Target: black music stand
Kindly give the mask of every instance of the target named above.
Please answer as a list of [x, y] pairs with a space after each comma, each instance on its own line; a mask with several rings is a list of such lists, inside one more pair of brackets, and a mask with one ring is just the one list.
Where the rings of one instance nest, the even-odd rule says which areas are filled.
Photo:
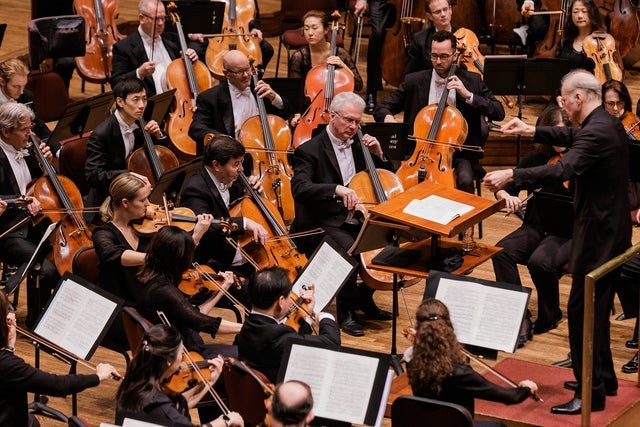
[[31, 69], [38, 69], [42, 61], [48, 58], [55, 58], [84, 56], [86, 52], [85, 31], [85, 25], [84, 18], [79, 15], [66, 15], [62, 16], [45, 17], [31, 20], [28, 24], [29, 60]]
[[410, 130], [410, 125], [405, 123], [367, 123], [362, 125], [362, 132], [369, 134], [377, 138], [381, 145], [383, 151], [389, 160], [402, 161], [406, 160], [414, 152], [415, 146], [415, 141], [409, 141], [408, 137]]
[[264, 81], [270, 85], [275, 92], [288, 101], [290, 109], [290, 111], [301, 111], [305, 110], [304, 81], [302, 78], [276, 78], [265, 78]]
[[640, 182], [640, 141], [630, 140], [629, 143], [629, 177], [630, 181], [635, 182]]
[[163, 195], [166, 195], [168, 200], [174, 202], [178, 207], [179, 203], [179, 196], [185, 183], [203, 164], [201, 156], [189, 162], [167, 171], [164, 171], [157, 181], [149, 197], [149, 202], [160, 205], [163, 205]]
[[[226, 3], [221, 1], [197, 0], [189, 1], [162, 1], [165, 7], [174, 2], [177, 7], [176, 13], [180, 16], [180, 20], [185, 34], [189, 33], [216, 34], [220, 34], [223, 26]], [[166, 29], [173, 32], [177, 30], [172, 26], [167, 26]]]
[[1, 24], [0, 25], [0, 47], [1, 47], [4, 36], [7, 26], [7, 24], [5, 23]]
[[112, 92], [108, 92], [94, 96], [90, 98], [72, 103], [66, 106], [63, 114], [52, 133], [50, 139], [56, 141], [63, 141], [74, 136], [81, 137], [85, 132], [92, 131], [103, 121], [109, 117], [111, 107], [114, 102]]
[[147, 105], [144, 112], [144, 117], [145, 121], [155, 120], [160, 125], [165, 119], [173, 102], [176, 89], [172, 89], [165, 92], [149, 97], [147, 101]]

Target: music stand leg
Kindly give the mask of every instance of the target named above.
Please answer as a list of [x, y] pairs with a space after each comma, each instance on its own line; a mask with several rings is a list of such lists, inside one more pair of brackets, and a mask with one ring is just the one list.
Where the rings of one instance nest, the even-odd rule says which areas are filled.
[[[45, 415], [63, 422], [66, 423], [68, 422], [68, 417], [63, 413], [46, 405], [48, 401], [48, 397], [36, 392], [34, 395], [34, 401], [27, 406], [33, 413]], [[39, 370], [40, 360], [40, 346], [38, 343], [34, 343], [35, 351], [35, 368]]]

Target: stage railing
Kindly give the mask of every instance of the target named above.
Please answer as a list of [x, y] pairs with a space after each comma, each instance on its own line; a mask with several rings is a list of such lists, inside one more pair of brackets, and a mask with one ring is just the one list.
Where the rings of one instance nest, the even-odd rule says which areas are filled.
[[[599, 267], [593, 270], [585, 277], [584, 302], [584, 317], [582, 367], [582, 400], [581, 425], [585, 427], [590, 426], [592, 389], [593, 349], [594, 319], [595, 289], [595, 285], [597, 281], [632, 258], [634, 256], [640, 252], [640, 242], [623, 253], [605, 263]], [[637, 384], [640, 388], [640, 372], [637, 379]]]

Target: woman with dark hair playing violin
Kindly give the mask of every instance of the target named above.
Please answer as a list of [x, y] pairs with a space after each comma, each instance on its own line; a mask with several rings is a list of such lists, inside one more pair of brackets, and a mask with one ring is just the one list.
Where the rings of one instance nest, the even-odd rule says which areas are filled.
[[[163, 325], [156, 325], [146, 332], [140, 345], [134, 356], [116, 395], [116, 421], [119, 425], [127, 414], [144, 414], [151, 417], [158, 422], [172, 422], [187, 426], [196, 426], [191, 421], [189, 411], [207, 394], [208, 388], [201, 383], [182, 393], [171, 392], [167, 386], [173, 374], [180, 371], [183, 358], [183, 344], [181, 336], [176, 328]], [[243, 418], [237, 412], [231, 412], [207, 423], [199, 424], [206, 427], [244, 426]], [[221, 356], [208, 359], [210, 375], [206, 379], [211, 387], [219, 378], [224, 362]]]
[[[462, 352], [462, 348], [456, 337], [447, 307], [438, 299], [428, 298], [421, 303], [416, 312], [416, 334], [413, 345], [405, 353], [405, 360], [408, 360], [407, 371], [410, 384], [414, 395], [462, 405], [474, 416], [474, 398], [512, 404], [519, 403], [537, 392], [537, 385], [531, 380], [522, 380], [517, 387], [508, 388], [499, 386], [487, 380], [470, 366]], [[500, 423], [477, 422], [476, 425], [503, 425]]]
[[0, 370], [2, 374], [0, 378], [0, 424], [4, 427], [40, 427], [39, 421], [32, 414], [28, 412], [27, 393], [39, 392], [59, 396], [79, 392], [87, 388], [98, 386], [100, 382], [113, 376], [119, 376], [118, 372], [109, 364], [97, 364], [95, 374], [56, 375], [44, 372], [29, 365], [25, 361], [14, 354], [16, 338], [16, 324], [15, 313], [9, 311], [9, 303], [6, 295], [0, 291]]

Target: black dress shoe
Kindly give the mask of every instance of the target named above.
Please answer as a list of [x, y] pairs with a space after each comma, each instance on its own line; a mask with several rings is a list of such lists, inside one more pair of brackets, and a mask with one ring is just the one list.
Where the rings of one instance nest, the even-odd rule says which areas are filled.
[[[555, 406], [551, 408], [551, 413], [555, 414], [570, 415], [580, 414], [582, 407], [582, 402], [580, 398], [573, 398], [572, 400], [562, 405]], [[605, 401], [603, 400], [596, 402], [597, 401], [592, 402], [591, 412], [603, 411], [605, 407]]]
[[637, 373], [638, 371], [638, 363], [639, 359], [638, 358], [638, 354], [636, 354], [631, 360], [624, 365], [622, 367], [622, 372], [625, 373]]
[[533, 325], [533, 334], [541, 334], [553, 329], [557, 328], [558, 324], [562, 319], [562, 314], [561, 314], [550, 322], [540, 322], [538, 319]]
[[354, 313], [350, 312], [346, 314], [341, 322], [341, 327], [342, 331], [349, 335], [357, 337], [364, 336], [364, 332], [363, 327], [357, 320]]
[[570, 368], [572, 366], [572, 362], [571, 353], [568, 353], [568, 355], [567, 359], [556, 362], [553, 363], [553, 366], [564, 367]]
[[[564, 388], [571, 391], [575, 391], [579, 388], [579, 383], [576, 381], [565, 381], [563, 385]], [[606, 396], [611, 396], [609, 397], [617, 396], [617, 389], [613, 389], [609, 390], [605, 388], [605, 392]]]
[[638, 340], [637, 338], [635, 339], [629, 340], [625, 342], [625, 347], [635, 349], [639, 348], [638, 347]]
[[369, 320], [383, 320], [387, 321], [393, 319], [393, 315], [391, 312], [384, 310], [381, 309], [376, 306], [375, 309], [365, 310], [364, 311]]
[[373, 94], [368, 94], [366, 98], [366, 105], [364, 111], [367, 114], [373, 114], [375, 107], [376, 104], [375, 99]]

